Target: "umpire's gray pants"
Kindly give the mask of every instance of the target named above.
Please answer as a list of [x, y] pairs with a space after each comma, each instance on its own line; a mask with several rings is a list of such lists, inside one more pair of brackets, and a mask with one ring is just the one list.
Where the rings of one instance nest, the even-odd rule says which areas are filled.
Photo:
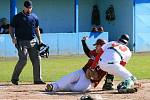
[[31, 40], [17, 40], [17, 44], [15, 45], [18, 51], [19, 60], [18, 61], [14, 69], [12, 77], [12, 81], [13, 79], [18, 80], [19, 80], [19, 76], [27, 62], [28, 53], [33, 66], [33, 71], [34, 81], [41, 81], [41, 71], [40, 67], [41, 69], [40, 58], [39, 51], [35, 48], [36, 40], [32, 39], [34, 40], [29, 41]]

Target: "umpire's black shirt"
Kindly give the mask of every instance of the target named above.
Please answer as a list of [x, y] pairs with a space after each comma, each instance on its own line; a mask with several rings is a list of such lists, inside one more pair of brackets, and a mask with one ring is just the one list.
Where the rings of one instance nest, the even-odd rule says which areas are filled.
[[39, 26], [39, 22], [37, 16], [34, 14], [33, 13], [29, 14], [25, 14], [22, 12], [19, 13], [13, 17], [12, 22], [11, 21], [10, 26], [13, 26], [11, 27], [15, 28], [15, 36], [17, 39], [26, 40], [33, 40], [31, 39], [35, 38], [36, 35], [34, 34], [36, 34], [35, 29], [36, 28]]

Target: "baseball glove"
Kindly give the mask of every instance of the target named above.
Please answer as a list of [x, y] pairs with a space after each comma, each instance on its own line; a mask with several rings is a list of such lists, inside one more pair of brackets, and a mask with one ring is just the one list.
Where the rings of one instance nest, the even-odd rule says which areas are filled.
[[88, 68], [86, 72], [86, 75], [87, 79], [98, 80], [98, 74], [96, 70], [92, 70], [91, 68]]

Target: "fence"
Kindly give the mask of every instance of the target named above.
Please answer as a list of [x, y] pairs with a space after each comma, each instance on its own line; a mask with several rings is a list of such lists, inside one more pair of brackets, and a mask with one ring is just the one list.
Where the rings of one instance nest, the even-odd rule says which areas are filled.
[[[82, 54], [84, 53], [82, 47], [81, 40], [83, 36], [89, 36], [90, 34], [90, 32], [81, 32], [77, 33], [46, 33], [42, 34], [42, 39], [44, 43], [49, 45], [50, 47], [50, 55], [69, 55], [78, 54]], [[13, 44], [12, 43], [11, 39], [9, 35], [10, 34], [1, 34], [0, 37], [0, 57], [16, 57], [17, 55], [17, 51]], [[102, 33], [96, 38], [92, 37], [91, 38], [87, 40], [87, 44], [90, 46], [88, 47], [92, 49], [94, 48], [93, 45], [97, 39], [98, 38], [100, 38], [104, 39], [108, 41], [108, 32], [104, 32]]]

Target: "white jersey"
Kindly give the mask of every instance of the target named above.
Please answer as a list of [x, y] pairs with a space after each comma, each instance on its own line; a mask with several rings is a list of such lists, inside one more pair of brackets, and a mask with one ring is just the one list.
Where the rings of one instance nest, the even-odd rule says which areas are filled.
[[120, 61], [124, 60], [122, 61], [127, 62], [128, 62], [128, 61], [131, 57], [132, 53], [131, 52], [127, 46], [117, 42], [118, 41], [111, 41], [113, 42], [109, 42], [103, 45], [102, 48], [104, 52], [101, 56], [101, 60], [103, 60], [100, 62], [112, 62], [116, 63], [114, 62], [120, 63]]

